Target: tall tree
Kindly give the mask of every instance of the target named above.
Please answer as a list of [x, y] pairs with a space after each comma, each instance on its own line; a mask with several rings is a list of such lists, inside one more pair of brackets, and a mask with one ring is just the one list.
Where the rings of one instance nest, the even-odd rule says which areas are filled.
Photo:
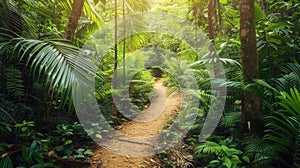
[[126, 81], [125, 66], [125, 60], [126, 52], [125, 54], [126, 50], [126, 36], [125, 38], [126, 34], [126, 25], [125, 21], [126, 23], [125, 14], [125, 0], [123, 0], [122, 4], [122, 8], [123, 24], [123, 39], [124, 37], [123, 46], [123, 54], [122, 52], [123, 56], [122, 54], [123, 62], [123, 84], [124, 86]]
[[115, 73], [117, 71], [117, 67], [118, 53], [118, 33], [117, 35], [118, 29], [118, 23], [117, 19], [118, 15], [117, 17], [118, 14], [117, 9], [118, 11], [117, 4], [117, 0], [115, 0], [114, 3], [114, 20], [115, 18], [114, 22], [115, 21], [114, 25], [115, 23], [114, 28], [115, 28], [114, 31], [114, 41], [115, 39], [114, 46], [114, 69]]
[[220, 33], [218, 34], [222, 36], [222, 19], [221, 8], [221, 4], [219, 0], [217, 0], [217, 5], [218, 11], [217, 9], [218, 13], [218, 20], [215, 21], [218, 22], [218, 30], [216, 30]]
[[208, 25], [209, 37], [212, 41], [214, 38], [213, 23], [213, 0], [208, 0]]
[[[114, 0], [114, 71], [115, 75], [117, 75], [118, 61], [118, 25], [117, 16], [118, 14], [117, 9], [118, 11], [117, 4], [117, 0]], [[112, 106], [112, 114], [113, 116], [117, 116], [117, 110], [115, 105], [117, 104], [113, 103]], [[118, 77], [116, 77], [113, 82], [113, 86], [116, 88], [117, 88], [118, 80], [117, 82]]]
[[[240, 33], [242, 62], [243, 66], [242, 71], [243, 69], [243, 79], [246, 84], [251, 84], [255, 78], [259, 78], [259, 63], [256, 45], [255, 18], [254, 0], [240, 0]], [[245, 91], [247, 92], [243, 95], [242, 104], [243, 105], [242, 110], [243, 124], [245, 131], [249, 130], [257, 133], [259, 125], [260, 107], [261, 102], [259, 97], [252, 91]]]
[[84, 4], [84, 0], [74, 0], [72, 7], [71, 13], [69, 19], [66, 30], [65, 34], [65, 38], [69, 40], [73, 40], [73, 39], [77, 25], [81, 15], [81, 12], [83, 8]]

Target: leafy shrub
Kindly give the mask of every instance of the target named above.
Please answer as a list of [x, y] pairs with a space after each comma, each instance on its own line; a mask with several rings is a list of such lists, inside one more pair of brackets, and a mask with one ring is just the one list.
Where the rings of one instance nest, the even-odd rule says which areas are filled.
[[267, 148], [273, 148], [274, 154], [270, 156], [271, 159], [276, 160], [278, 165], [292, 167], [300, 164], [300, 157], [299, 153], [300, 149], [300, 118], [300, 95], [297, 89], [296, 88], [292, 89], [291, 88], [289, 93], [285, 92], [281, 92], [281, 96], [279, 96], [280, 102], [278, 102], [282, 109], [273, 113], [272, 115], [265, 117], [266, 129], [267, 127], [266, 134], [264, 140], [272, 144]]
[[[210, 167], [220, 167], [224, 166], [228, 168], [234, 168], [241, 165], [246, 164], [250, 162], [250, 160], [247, 156], [243, 156], [243, 152], [233, 147], [230, 147], [226, 145], [226, 141], [221, 141], [220, 144], [210, 141], [206, 141], [201, 144], [195, 147], [195, 151], [196, 157], [200, 158], [211, 157], [209, 162], [208, 165]], [[209, 156], [205, 155], [209, 153]]]

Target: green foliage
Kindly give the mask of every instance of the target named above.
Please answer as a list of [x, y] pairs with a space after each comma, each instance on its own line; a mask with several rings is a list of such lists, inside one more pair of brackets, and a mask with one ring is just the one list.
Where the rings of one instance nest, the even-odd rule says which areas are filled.
[[245, 152], [248, 157], [252, 159], [252, 164], [265, 167], [266, 166], [272, 165], [276, 167], [292, 167], [299, 164], [299, 157], [298, 153], [299, 149], [299, 124], [300, 94], [296, 88], [291, 88], [289, 92], [280, 91], [261, 81], [258, 82], [260, 83], [269, 88], [270, 88], [277, 97], [276, 99], [272, 99], [273, 104], [268, 105], [270, 109], [274, 109], [270, 113], [266, 114], [263, 120], [266, 128], [265, 133], [263, 138], [257, 137], [252, 137], [246, 138], [245, 145]]
[[257, 46], [260, 62], [261, 76], [266, 79], [276, 76], [279, 72], [279, 67], [284, 65], [285, 63], [290, 62], [299, 61], [299, 48], [298, 44], [299, 39], [294, 38], [298, 32], [297, 28], [297, 23], [294, 21], [290, 21], [286, 18], [282, 18], [277, 12], [270, 13], [267, 17], [265, 21], [259, 21], [257, 27], [257, 36], [258, 34]]
[[265, 116], [266, 130], [266, 134], [264, 139], [273, 145], [269, 147], [274, 149], [274, 155], [271, 155], [271, 158], [279, 162], [279, 165], [292, 166], [296, 165], [300, 163], [300, 158], [298, 154], [300, 137], [299, 136], [299, 124], [300, 120], [299, 116], [300, 108], [300, 95], [297, 89], [293, 88], [295, 89], [291, 89], [289, 93], [285, 92], [281, 92], [281, 96], [279, 98], [280, 102], [278, 102], [283, 109], [279, 111], [275, 112], [270, 116]]
[[[125, 66], [119, 67], [117, 71], [119, 73], [114, 76], [116, 81], [120, 83], [115, 90], [115, 94], [119, 95], [116, 97], [123, 97], [118, 101], [120, 101], [118, 105], [122, 107], [123, 104], [130, 104], [135, 107], [130, 110], [133, 115], [135, 115], [134, 111], [136, 110], [135, 105], [138, 109], [142, 109], [150, 102], [150, 94], [154, 86], [154, 78], [151, 74], [151, 72], [145, 69], [145, 65], [149, 57], [140, 51], [136, 51], [136, 52], [128, 54], [125, 58]], [[124, 97], [123, 93], [128, 91], [130, 97]], [[125, 69], [125, 74], [124, 72]]]
[[226, 5], [228, 2], [228, 0], [220, 0], [220, 3]]
[[149, 103], [150, 95], [154, 85], [154, 80], [150, 72], [148, 71], [143, 71], [145, 72], [140, 72], [133, 78], [137, 78], [137, 80], [135, 79], [132, 80], [130, 84], [131, 85], [130, 89], [130, 93], [129, 93], [132, 99], [132, 103], [136, 105], [142, 109], [143, 107]]
[[221, 144], [221, 145], [214, 142], [208, 141], [206, 141], [204, 142], [198, 146], [195, 147], [195, 153], [197, 157], [204, 157], [206, 153], [207, 154], [214, 154], [216, 158], [216, 159], [210, 161], [208, 165], [210, 167], [215, 167], [224, 166], [228, 168], [232, 168], [242, 164], [242, 161], [247, 162], [245, 163], [250, 162], [249, 158], [245, 156], [242, 157], [243, 152], [235, 148], [226, 146], [225, 144]]
[[[40, 147], [38, 146], [37, 141], [34, 140], [30, 146], [29, 150], [28, 148], [27, 150], [23, 145], [22, 150], [22, 156], [25, 162], [25, 164], [31, 167], [52, 167], [54, 166], [53, 163], [45, 163], [44, 161], [44, 157], [41, 152], [42, 152]], [[24, 165], [22, 165], [22, 167], [27, 167]], [[38, 163], [35, 163], [36, 162]]]
[[12, 161], [9, 156], [5, 156], [0, 162], [0, 166], [4, 168], [13, 168], [13, 164]]
[[35, 131], [32, 129], [35, 127], [35, 123], [31, 121], [32, 122], [28, 122], [24, 120], [21, 124], [16, 124], [15, 127], [20, 128], [21, 133], [18, 135], [20, 138], [27, 139], [33, 139], [37, 138], [35, 136]]
[[246, 137], [243, 144], [245, 145], [244, 149], [245, 153], [245, 155], [249, 157], [253, 166], [267, 167], [271, 165], [273, 163], [270, 157], [274, 152], [274, 148], [268, 142], [264, 141], [263, 141], [261, 137]]
[[[35, 124], [36, 123], [32, 122], [23, 121], [23, 123], [17, 124], [16, 123], [15, 128], [20, 129], [20, 133], [16, 137], [18, 141], [22, 141], [22, 145], [21, 146], [15, 145], [11, 145], [6, 143], [2, 144], [1, 143], [0, 152], [5, 157], [0, 163], [1, 165], [5, 165], [8, 167], [54, 167], [53, 163], [48, 161], [42, 154], [45, 150], [45, 149], [41, 143], [42, 142], [44, 142], [40, 139], [44, 136], [43, 135], [34, 131], [33, 128]], [[6, 135], [12, 134], [14, 132], [11, 132]], [[17, 149], [20, 148], [20, 150]]]
[[54, 145], [54, 150], [60, 157], [64, 159], [73, 158], [78, 159], [83, 158], [87, 158], [88, 155], [91, 155], [91, 151], [87, 149], [80, 148], [76, 149], [76, 145], [77, 141], [82, 141], [89, 142], [90, 140], [80, 123], [75, 122], [73, 125], [69, 125], [61, 124], [63, 125], [58, 125], [55, 131], [54, 131], [59, 138], [55, 138], [55, 136], [51, 137], [51, 143], [53, 147]]
[[4, 121], [1, 121], [0, 119], [0, 132], [4, 134], [5, 133], [13, 132], [12, 131], [12, 125]]
[[20, 70], [13, 68], [7, 68], [5, 74], [6, 86], [8, 94], [16, 98], [20, 98], [24, 96], [25, 94], [25, 89], [24, 82], [22, 78], [22, 72], [21, 74]]
[[70, 109], [72, 109], [72, 104], [71, 93], [72, 83], [75, 82], [74, 79], [82, 78], [80, 79], [84, 81], [84, 73], [93, 73], [93, 67], [91, 63], [84, 59], [79, 59], [79, 55], [83, 55], [80, 49], [67, 43], [63, 40], [48, 40], [44, 41], [31, 39], [15, 38], [7, 42], [0, 44], [0, 48], [8, 47], [8, 45], [14, 45], [13, 53], [18, 55], [21, 60], [26, 59], [28, 65], [29, 63], [33, 72], [39, 78], [44, 71], [47, 77], [46, 84], [51, 87], [52, 94], [55, 94], [56, 98], [60, 100], [60, 105], [62, 106], [68, 104]]
[[[141, 109], [145, 107], [151, 98], [151, 91], [155, 80], [145, 68], [157, 65], [165, 70], [164, 83], [169, 87], [168, 95], [179, 90], [179, 83], [185, 74], [194, 74], [199, 90], [191, 91], [184, 87], [182, 91], [188, 91], [188, 97], [196, 98], [200, 102], [200, 106], [195, 109], [185, 105], [180, 113], [186, 118], [196, 118], [196, 124], [187, 127], [191, 129], [184, 141], [192, 148], [194, 147], [213, 98], [210, 83], [211, 79], [205, 65], [217, 62], [222, 63], [225, 68], [227, 81], [219, 80], [214, 81], [228, 88], [228, 93], [225, 111], [220, 123], [212, 137], [221, 136], [225, 141], [215, 140], [207, 141], [195, 147], [195, 162], [207, 163], [211, 167], [237, 167], [241, 166], [264, 167], [296, 167], [300, 165], [299, 146], [299, 108], [300, 72], [299, 59], [300, 52], [299, 23], [300, 7], [299, 2], [294, 0], [280, 1], [270, 0], [266, 5], [262, 1], [254, 4], [257, 23], [257, 44], [260, 62], [260, 73], [262, 79], [257, 80], [256, 84], [245, 86], [242, 82], [239, 34], [239, 20], [238, 1], [220, 0], [220, 10], [215, 13], [220, 14], [221, 18], [213, 19], [216, 25], [221, 22], [220, 28], [214, 27], [215, 33], [221, 35], [214, 40], [220, 59], [211, 58], [211, 52], [203, 51], [197, 52], [181, 41], [170, 36], [147, 33], [137, 34], [126, 38], [126, 65], [122, 68], [122, 59], [119, 59], [118, 77], [128, 79], [126, 86], [119, 88], [118, 94], [122, 95], [125, 89], [129, 90], [130, 97], [126, 100]], [[72, 6], [72, 0], [44, 0], [40, 1], [22, 0], [0, 0], [0, 79], [0, 138], [3, 142], [0, 146], [0, 167], [54, 167], [53, 161], [43, 154], [48, 153], [56, 154], [59, 159], [86, 159], [93, 153], [84, 145], [89, 145], [90, 140], [87, 135], [94, 136], [101, 139], [103, 134], [110, 132], [97, 123], [87, 123], [92, 126], [85, 132], [80, 124], [59, 124], [53, 132], [51, 128], [56, 126], [47, 124], [54, 120], [58, 123], [65, 123], [58, 119], [64, 113], [60, 107], [68, 105], [68, 110], [72, 110], [71, 85], [75, 80], [75, 73], [81, 79], [85, 79], [84, 72], [94, 72], [90, 62], [83, 61], [79, 55], [86, 56], [81, 49], [75, 46], [81, 46], [97, 28], [113, 18], [113, 1], [98, 1], [86, 0], [82, 14], [76, 32], [74, 45], [62, 40]], [[265, 132], [263, 139], [259, 135], [252, 137], [242, 137], [240, 127], [242, 106], [240, 96], [246, 89], [251, 89], [261, 96], [263, 105]], [[152, 11], [167, 12], [196, 21], [199, 27], [207, 27], [207, 4], [203, 1], [154, 1]], [[102, 59], [97, 74], [93, 74], [96, 78], [96, 95], [100, 108], [106, 116], [110, 116], [112, 99], [111, 78], [114, 74], [112, 53], [107, 53], [107, 57]], [[148, 1], [131, 1], [126, 1], [126, 14], [149, 10], [151, 7]], [[172, 155], [164, 156], [169, 166], [188, 167], [192, 162], [188, 154], [183, 154], [176, 150], [170, 150], [179, 156], [177, 161], [186, 163], [178, 164], [172, 163]], [[147, 52], [133, 52], [142, 47], [161, 48], [170, 52], [152, 50]], [[177, 137], [177, 133], [162, 131], [168, 137]], [[15, 147], [20, 151], [10, 155], [4, 155], [12, 151]], [[197, 116], [189, 114], [195, 110], [199, 112]], [[169, 126], [174, 120], [170, 119], [165, 126]], [[117, 8], [120, 17], [121, 5]], [[126, 76], [121, 76], [124, 67]], [[44, 88], [45, 84], [49, 88], [47, 93]], [[21, 148], [13, 145], [22, 143]], [[28, 64], [33, 73], [29, 74]], [[31, 74], [38, 78], [39, 82], [34, 79]], [[176, 53], [180, 59], [173, 58]], [[195, 15], [190, 14], [197, 8]], [[119, 54], [123, 49], [119, 48]], [[124, 42], [120, 40], [118, 44]]]
[[82, 148], [80, 148], [76, 150], [76, 154], [74, 156], [75, 159], [83, 159], [87, 158], [87, 156], [93, 155], [93, 152], [91, 150], [87, 150]]
[[[6, 156], [0, 163], [2, 165], [11, 165], [11, 167], [56, 167], [55, 162], [51, 156], [55, 156], [56, 159], [67, 159], [71, 158], [76, 159], [88, 159], [92, 153], [88, 148], [84, 147], [77, 147], [78, 142], [87, 142], [86, 146], [91, 140], [87, 136], [81, 125], [75, 122], [73, 125], [59, 125], [54, 132], [46, 133], [40, 133], [35, 131], [35, 123], [31, 122], [23, 121], [22, 123], [14, 125], [16, 126], [14, 127], [21, 130], [17, 137], [16, 143], [22, 142], [22, 146], [6, 144], [6, 143], [0, 145], [0, 155]], [[13, 153], [10, 155], [6, 154]], [[7, 128], [9, 132], [10, 129]], [[18, 148], [21, 150], [16, 150]]]
[[220, 122], [220, 126], [224, 127], [225, 128], [230, 128], [228, 129], [236, 127], [241, 121], [241, 113], [239, 112], [230, 112], [232, 113], [228, 113], [224, 116], [222, 118]]
[[266, 18], [266, 15], [263, 10], [261, 6], [257, 3], [255, 1], [254, 5], [255, 11], [255, 15], [256, 21], [263, 20], [267, 19]]

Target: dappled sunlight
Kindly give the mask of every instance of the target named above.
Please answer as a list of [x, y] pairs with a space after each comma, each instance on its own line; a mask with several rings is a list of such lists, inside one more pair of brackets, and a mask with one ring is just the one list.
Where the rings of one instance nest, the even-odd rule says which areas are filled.
[[278, 1], [273, 0], [78, 0], [0, 0], [0, 168], [27, 167], [84, 168], [145, 168], [176, 167], [180, 168], [201, 167], [300, 167], [300, 135], [299, 131], [300, 115], [300, 36], [300, 2], [293, 0]]

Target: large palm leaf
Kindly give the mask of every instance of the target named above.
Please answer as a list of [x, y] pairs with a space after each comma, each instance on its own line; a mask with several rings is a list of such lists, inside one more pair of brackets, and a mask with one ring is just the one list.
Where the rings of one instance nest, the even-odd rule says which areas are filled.
[[299, 129], [300, 121], [300, 95], [297, 89], [290, 89], [290, 92], [281, 92], [281, 96], [278, 98], [282, 101], [278, 103], [283, 110], [275, 112], [271, 115], [265, 117], [265, 121], [267, 130], [264, 139], [273, 145], [268, 147], [276, 152], [271, 156], [271, 158], [277, 161], [281, 166], [285, 166], [292, 167], [296, 165], [299, 165], [300, 161], [299, 150], [300, 152], [300, 133]]
[[[63, 10], [67, 11], [67, 13], [70, 13], [72, 6], [73, 0], [47, 0], [43, 3], [36, 1], [35, 3], [37, 4], [31, 6], [39, 7], [40, 9], [42, 6], [43, 11], [40, 10], [36, 12], [44, 12], [42, 13], [46, 16], [52, 16], [48, 14], [54, 14], [59, 11], [54, 11], [56, 10], [54, 9], [59, 10], [60, 7], [62, 11]], [[92, 2], [89, 0], [85, 0], [83, 11], [85, 17], [86, 17], [97, 24], [100, 27], [102, 25], [103, 21], [102, 17], [97, 12], [94, 7]], [[56, 7], [53, 9], [49, 8], [49, 6]], [[57, 19], [58, 18], [52, 17], [49, 18]], [[25, 1], [29, 1], [27, 0], [22, 0]], [[66, 17], [65, 19], [67, 19]]]
[[52, 94], [61, 101], [61, 105], [69, 104], [70, 108], [72, 105], [71, 93], [72, 83], [78, 79], [83, 80], [87, 74], [95, 75], [94, 70], [95, 70], [94, 66], [90, 62], [83, 58], [84, 54], [82, 50], [67, 43], [67, 41], [61, 40], [40, 40], [21, 38], [14, 38], [9, 41], [0, 43], [0, 48], [13, 46], [13, 53], [18, 55], [22, 59], [27, 60], [27, 64], [30, 65], [32, 72], [39, 77], [44, 72], [46, 76], [46, 83], [51, 89]]
[[[69, 19], [69, 15], [72, 9], [72, 4], [73, 0], [50, 0], [38, 1], [24, 0], [20, 0], [15, 4], [11, 6], [18, 7], [22, 12], [23, 21], [30, 20], [29, 17], [36, 19], [32, 25], [31, 23], [31, 27], [35, 27], [38, 25], [43, 26], [43, 21], [51, 20], [51, 23], [56, 25], [55, 26], [58, 30], [56, 31], [60, 32], [60, 37], [62, 37], [64, 31], [68, 20]], [[84, 21], [79, 23], [84, 25], [79, 25], [77, 31], [80, 31], [81, 34], [83, 30], [82, 27], [85, 27], [84, 31], [94, 31], [94, 26], [90, 29], [86, 29], [87, 26], [85, 24], [96, 26], [98, 28], [103, 24], [103, 20], [101, 14], [100, 16], [94, 7], [93, 4], [90, 0], [85, 0], [82, 15], [81, 15], [84, 20], [89, 20], [88, 22]], [[48, 33], [53, 33], [52, 31]], [[1, 0], [6, 1], [8, 0]], [[30, 15], [33, 14], [33, 16]]]
[[17, 4], [15, 4], [8, 0], [0, 0], [0, 27], [3, 28], [1, 31], [4, 32], [12, 37], [16, 37], [19, 35], [25, 34], [31, 36], [29, 37], [33, 37], [37, 34], [34, 32], [36, 27], [35, 26], [30, 18], [30, 15], [27, 16], [20, 12], [16, 5]]

